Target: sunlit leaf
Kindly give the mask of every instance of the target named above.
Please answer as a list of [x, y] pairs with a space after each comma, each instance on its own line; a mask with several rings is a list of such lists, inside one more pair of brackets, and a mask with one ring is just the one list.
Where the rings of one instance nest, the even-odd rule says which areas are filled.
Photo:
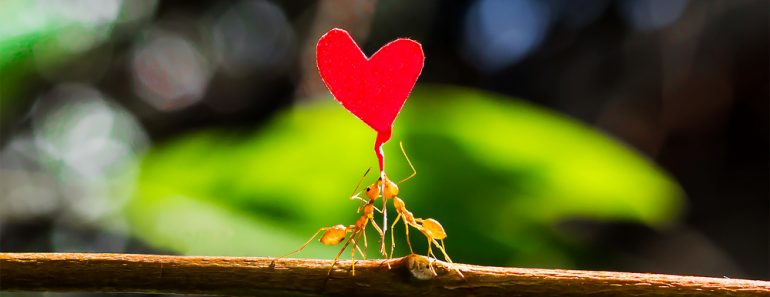
[[[395, 142], [402, 140], [418, 172], [416, 177], [401, 185], [401, 196], [417, 217], [439, 219], [448, 232], [447, 247], [455, 260], [483, 264], [569, 265], [572, 245], [554, 228], [555, 224], [567, 219], [620, 220], [661, 227], [676, 218], [683, 196], [677, 184], [648, 160], [621, 144], [589, 127], [555, 113], [510, 98], [454, 87], [423, 87], [415, 89], [396, 124], [392, 142], [386, 145], [386, 169], [391, 178], [397, 181], [411, 173]], [[298, 106], [279, 115], [260, 130], [248, 135], [222, 131], [209, 131], [192, 134], [153, 150], [144, 161], [139, 191], [126, 212], [136, 235], [155, 245], [188, 254], [276, 256], [296, 248], [320, 227], [355, 222], [358, 201], [348, 199], [351, 191], [366, 168], [377, 165], [372, 149], [373, 132], [328, 97], [316, 103]], [[338, 247], [323, 247], [317, 243], [309, 246], [302, 256], [331, 258]], [[417, 251], [424, 253], [426, 242], [413, 235]], [[401, 237], [399, 250], [404, 248], [403, 225], [395, 229]], [[365, 183], [372, 183], [377, 176], [370, 175]], [[374, 233], [370, 233], [370, 244], [376, 244]], [[396, 216], [391, 208], [390, 220]]]

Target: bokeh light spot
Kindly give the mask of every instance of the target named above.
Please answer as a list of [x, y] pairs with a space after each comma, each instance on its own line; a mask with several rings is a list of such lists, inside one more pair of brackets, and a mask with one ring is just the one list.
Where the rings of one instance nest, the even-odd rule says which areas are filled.
[[262, 0], [237, 2], [215, 19], [211, 31], [211, 37], [216, 59], [228, 75], [238, 76], [255, 69], [263, 71], [278, 67], [286, 67], [295, 49], [294, 32], [282, 10], [272, 3]]
[[168, 111], [182, 109], [200, 101], [205, 93], [211, 76], [211, 71], [207, 61], [194, 44], [181, 36], [174, 34], [160, 31], [156, 31], [145, 41], [138, 45], [133, 54], [132, 66], [135, 92], [147, 103], [159, 110]]
[[626, 0], [621, 2], [619, 8], [626, 21], [635, 28], [644, 31], [657, 30], [665, 27], [676, 21], [683, 13], [687, 5], [688, 0]]
[[551, 11], [545, 2], [529, 0], [513, 0], [509, 1], [493, 0], [481, 0], [474, 3], [469, 10], [465, 21], [463, 50], [468, 58], [482, 71], [493, 72], [517, 63], [538, 47], [543, 40], [551, 20]]
[[119, 106], [112, 103], [102, 94], [89, 86], [76, 84], [64, 84], [57, 87], [39, 100], [32, 112], [33, 139], [36, 150], [40, 152], [37, 157], [37, 161], [59, 184], [68, 212], [81, 219], [94, 220], [120, 209], [127, 199], [132, 195], [140, 157], [148, 145], [147, 136], [136, 120], [130, 113]]
[[48, 215], [59, 207], [59, 196], [56, 191], [57, 185], [54, 179], [44, 170], [40, 166], [38, 162], [39, 155], [34, 142], [28, 134], [21, 134], [13, 138], [0, 152], [0, 223], [5, 220], [24, 219], [30, 219]]

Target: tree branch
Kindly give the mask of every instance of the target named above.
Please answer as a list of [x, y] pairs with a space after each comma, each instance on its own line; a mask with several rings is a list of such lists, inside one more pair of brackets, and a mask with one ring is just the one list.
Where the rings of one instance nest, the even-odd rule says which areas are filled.
[[271, 266], [272, 258], [212, 257], [194, 257], [147, 255], [67, 253], [61, 254], [39, 253], [0, 253], [0, 291], [74, 291], [127, 292], [226, 295], [378, 295], [403, 296], [589, 296], [770, 296], [770, 282], [734, 279], [614, 272], [488, 267], [435, 261], [433, 270], [427, 258], [415, 255], [390, 260], [391, 270], [384, 260], [365, 260], [355, 262], [355, 277], [349, 272], [351, 261], [340, 261], [327, 279], [327, 273], [332, 261], [309, 259], [279, 259]]

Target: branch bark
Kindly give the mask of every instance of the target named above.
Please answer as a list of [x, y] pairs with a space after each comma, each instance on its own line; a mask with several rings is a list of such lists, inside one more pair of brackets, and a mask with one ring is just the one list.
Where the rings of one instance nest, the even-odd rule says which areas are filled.
[[491, 267], [448, 263], [430, 260], [422, 256], [412, 255], [387, 262], [383, 260], [368, 260], [356, 261], [354, 276], [350, 272], [351, 261], [341, 261], [326, 277], [332, 261], [311, 259], [279, 259], [271, 266], [272, 258], [162, 256], [151, 255], [66, 253], [62, 254], [40, 253], [0, 253], [0, 291], [81, 291], [229, 295], [307, 295], [460, 296], [678, 296], [770, 296], [770, 282], [734, 279], [614, 272]]

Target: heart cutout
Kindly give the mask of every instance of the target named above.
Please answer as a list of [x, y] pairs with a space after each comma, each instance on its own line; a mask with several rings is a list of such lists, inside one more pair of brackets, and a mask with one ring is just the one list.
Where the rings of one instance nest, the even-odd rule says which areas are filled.
[[406, 38], [399, 38], [385, 45], [368, 59], [346, 30], [334, 28], [320, 38], [316, 48], [317, 64], [322, 79], [332, 94], [345, 108], [372, 128], [378, 132], [375, 148], [382, 172], [384, 168], [381, 145], [390, 139], [393, 123], [404, 104], [422, 70], [425, 58], [420, 43]]

